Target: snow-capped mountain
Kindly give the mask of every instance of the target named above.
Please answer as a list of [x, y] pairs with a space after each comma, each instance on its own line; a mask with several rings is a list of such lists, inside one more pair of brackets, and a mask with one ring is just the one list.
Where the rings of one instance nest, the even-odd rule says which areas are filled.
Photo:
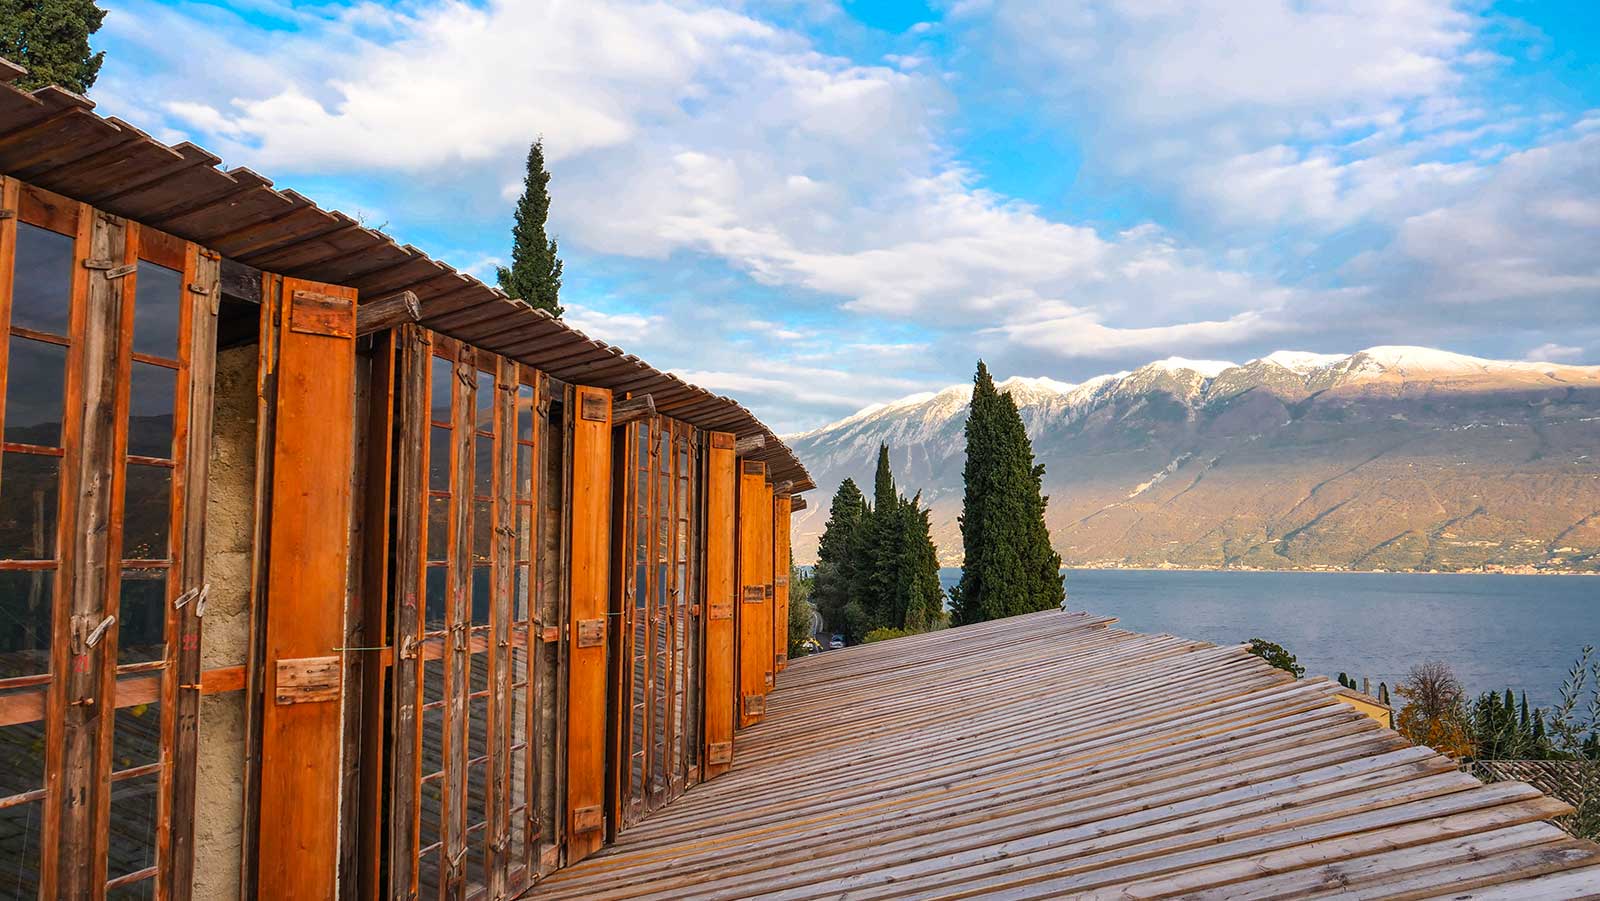
[[[1283, 350], [1243, 363], [1170, 358], [1073, 384], [1046, 378], [1011, 377], [998, 385], [1015, 399], [1047, 474], [1052, 534], [1065, 559], [1075, 564], [1371, 568], [1600, 567], [1600, 367], [1490, 360], [1421, 347], [1380, 346], [1343, 356]], [[826, 427], [786, 437], [816, 477], [819, 489], [796, 525], [796, 559], [810, 559], [838, 482], [852, 476], [866, 492], [877, 445], [889, 443], [899, 485], [931, 504], [942, 558], [958, 562], [963, 431], [972, 387], [963, 384], [866, 408]]]

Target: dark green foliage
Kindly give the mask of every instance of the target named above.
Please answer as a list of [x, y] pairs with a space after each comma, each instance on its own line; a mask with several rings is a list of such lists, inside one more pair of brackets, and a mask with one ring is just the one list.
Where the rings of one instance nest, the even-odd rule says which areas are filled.
[[[856, 545], [863, 539], [860, 533], [868, 513], [866, 501], [853, 481], [847, 478], [839, 487], [831, 503], [830, 515], [820, 540], [817, 562], [813, 575], [812, 602], [829, 628], [842, 633], [852, 642], [859, 641], [867, 630], [865, 615], [857, 608], [848, 612], [854, 593]], [[852, 633], [850, 623], [858, 623], [862, 628]]]
[[497, 274], [499, 287], [508, 294], [559, 317], [564, 311], [559, 302], [563, 262], [557, 256], [557, 242], [545, 234], [550, 202], [548, 188], [550, 174], [545, 167], [541, 139], [530, 146], [527, 158], [525, 189], [516, 206], [510, 267], [498, 267]]
[[105, 52], [92, 52], [88, 38], [100, 28], [105, 14], [92, 0], [0, 0], [0, 56], [28, 69], [28, 74], [13, 83], [27, 91], [50, 85], [57, 85], [83, 95], [95, 83]]
[[790, 561], [788, 635], [788, 655], [791, 660], [808, 654], [807, 639], [811, 638], [811, 631], [813, 607], [810, 602], [810, 598], [815, 576], [801, 574], [794, 565], [791, 552]]
[[1392, 706], [1389, 693], [1388, 688], [1385, 682], [1380, 682], [1379, 687], [1378, 700], [1383, 704]]
[[998, 392], [984, 363], [980, 359], [975, 377], [973, 395], [965, 431], [966, 443], [963, 511], [959, 519], [965, 555], [961, 580], [951, 595], [952, 619], [959, 625], [1059, 607], [1065, 598], [1060, 556], [1052, 549], [1044, 517], [1048, 498], [1042, 495], [1043, 466], [1034, 464], [1032, 446], [1012, 397]]
[[1299, 679], [1305, 672], [1304, 667], [1298, 665], [1296, 657], [1281, 646], [1261, 638], [1254, 638], [1249, 641], [1248, 651], [1264, 660], [1273, 666], [1289, 673]]
[[943, 593], [939, 583], [937, 555], [930, 534], [929, 512], [920, 506], [920, 496], [906, 501], [896, 490], [886, 447], [880, 447], [873, 503], [870, 507], [853, 482], [847, 479], [836, 492], [819, 548], [813, 600], [831, 630], [844, 634], [849, 642], [858, 643], [876, 629], [922, 631], [943, 626]]
[[1353, 689], [1356, 687], [1353, 681], [1347, 677], [1346, 673], [1340, 672], [1338, 675], [1337, 680], [1340, 685], [1347, 688]]

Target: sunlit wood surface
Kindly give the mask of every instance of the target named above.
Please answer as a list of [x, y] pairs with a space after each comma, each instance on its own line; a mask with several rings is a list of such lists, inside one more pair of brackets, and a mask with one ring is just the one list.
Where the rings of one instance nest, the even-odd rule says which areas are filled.
[[1116, 629], [1108, 617], [1053, 611], [798, 659], [780, 677], [763, 722], [738, 734], [732, 772], [695, 788], [598, 855], [549, 878], [530, 895], [539, 899], [1058, 898], [1600, 898], [1600, 846], [1574, 839], [1546, 821], [1571, 809], [1518, 782], [1483, 785], [1440, 754], [1411, 744], [1340, 702], [1327, 680], [1294, 680], [1235, 646], [1219, 647], [1166, 635], [1144, 635]]

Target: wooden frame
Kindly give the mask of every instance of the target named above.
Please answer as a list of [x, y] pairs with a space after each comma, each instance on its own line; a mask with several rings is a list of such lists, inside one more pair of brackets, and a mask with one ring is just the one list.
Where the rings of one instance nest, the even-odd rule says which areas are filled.
[[733, 449], [734, 437], [731, 433], [713, 432], [708, 435], [703, 467], [705, 473], [704, 510], [703, 604], [705, 611], [704, 696], [704, 776], [709, 779], [732, 768], [736, 683], [735, 675], [737, 647], [734, 618], [738, 603], [736, 587], [736, 462]]
[[765, 464], [742, 458], [739, 462], [738, 553], [739, 602], [739, 687], [738, 722], [742, 729], [761, 720], [765, 710], [765, 697], [772, 683], [772, 600], [769, 594], [771, 509]]
[[[148, 880], [163, 897], [187, 898], [192, 877], [195, 742], [199, 692], [199, 607], [178, 601], [200, 595], [203, 584], [203, 524], [218, 269], [216, 256], [193, 245], [10, 179], [0, 180], [0, 366], [0, 392], [35, 407], [50, 398], [48, 356], [60, 361], [59, 423], [14, 418], [5, 428], [0, 480], [0, 505], [16, 502], [5, 482], [45, 477], [54, 487], [33, 488], [32, 554], [8, 534], [0, 548], [0, 574], [23, 574], [32, 584], [30, 610], [14, 620], [45, 626], [17, 634], [0, 671], [0, 729], [43, 730], [39, 786], [0, 799], [0, 808], [39, 805], [37, 888], [43, 896], [93, 896]], [[18, 281], [19, 251], [35, 273], [33, 254], [55, 244], [62, 294], [46, 298], [51, 282]], [[14, 365], [47, 380], [23, 385], [10, 371]], [[19, 290], [33, 297], [26, 313], [16, 310]], [[49, 665], [39, 672], [37, 653], [48, 650]], [[54, 530], [41, 528], [53, 505]], [[51, 601], [42, 596], [49, 575]]]
[[790, 588], [790, 497], [786, 494], [778, 494], [773, 499], [773, 543], [772, 558], [774, 592], [773, 625], [774, 673], [782, 672], [787, 666]]

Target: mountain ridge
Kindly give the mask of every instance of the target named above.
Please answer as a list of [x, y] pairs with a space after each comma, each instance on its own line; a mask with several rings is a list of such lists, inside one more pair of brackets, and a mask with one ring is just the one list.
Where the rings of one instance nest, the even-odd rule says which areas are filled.
[[[1013, 394], [1045, 469], [1052, 539], [1069, 565], [1346, 569], [1600, 570], [1600, 466], [1587, 449], [1600, 446], [1600, 366], [1492, 360], [1427, 348], [1389, 345], [1341, 355], [1282, 350], [1241, 364], [1171, 358], [1072, 384], [1043, 377], [1011, 377], [998, 385]], [[899, 484], [925, 493], [943, 563], [958, 563], [962, 434], [971, 385], [956, 385], [865, 408], [832, 424], [785, 437], [817, 478], [819, 500], [796, 523], [796, 558], [805, 561], [813, 552], [834, 487], [847, 475], [864, 481], [878, 442], [889, 442]]]

